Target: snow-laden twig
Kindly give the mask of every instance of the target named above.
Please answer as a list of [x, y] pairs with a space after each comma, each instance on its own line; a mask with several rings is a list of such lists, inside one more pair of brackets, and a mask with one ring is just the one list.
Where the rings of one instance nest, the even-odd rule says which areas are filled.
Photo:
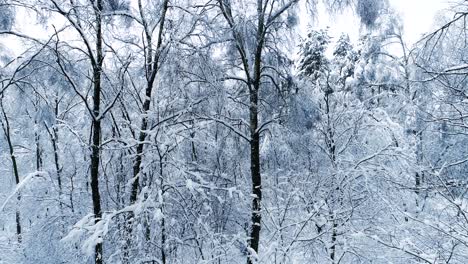
[[36, 178], [44, 178], [49, 174], [46, 172], [40, 171], [36, 171], [25, 176], [16, 186], [15, 190], [9, 195], [0, 208], [0, 212], [2, 212], [4, 209], [7, 203], [17, 194], [18, 194], [21, 189], [33, 179]]

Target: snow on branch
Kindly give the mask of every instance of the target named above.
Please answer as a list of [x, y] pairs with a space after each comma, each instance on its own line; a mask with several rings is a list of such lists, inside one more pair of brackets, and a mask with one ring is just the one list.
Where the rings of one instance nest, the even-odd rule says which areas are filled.
[[48, 173], [43, 171], [36, 171], [34, 172], [29, 174], [24, 177], [16, 186], [15, 190], [9, 195], [0, 208], [0, 212], [2, 212], [9, 201], [17, 194], [19, 194], [20, 190], [22, 189], [32, 181], [39, 178], [44, 179], [47, 175], [48, 177]]

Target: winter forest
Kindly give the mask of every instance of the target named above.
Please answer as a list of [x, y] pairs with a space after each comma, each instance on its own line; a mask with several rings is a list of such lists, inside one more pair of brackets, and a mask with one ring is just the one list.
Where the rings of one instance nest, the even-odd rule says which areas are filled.
[[[435, 16], [427, 32], [418, 36], [407, 36], [404, 21], [389, 0], [0, 0], [0, 264], [118, 263], [131, 264], [199, 264], [406, 263], [468, 263], [468, 0], [453, 0]], [[332, 35], [337, 29], [317, 26], [320, 13], [335, 18], [346, 12], [358, 18], [359, 37], [353, 38], [348, 31]]]

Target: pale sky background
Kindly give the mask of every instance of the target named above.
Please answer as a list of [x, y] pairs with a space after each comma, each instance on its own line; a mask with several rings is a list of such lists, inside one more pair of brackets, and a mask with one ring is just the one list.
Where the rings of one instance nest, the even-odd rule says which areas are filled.
[[421, 34], [425, 33], [433, 28], [434, 23], [434, 19], [437, 14], [437, 12], [449, 7], [449, 3], [445, 0], [389, 0], [390, 2], [402, 16], [404, 22], [405, 34], [409, 39], [411, 41], [417, 41]]
[[[389, 0], [390, 4], [402, 18], [404, 25], [404, 34], [407, 44], [411, 45], [418, 41], [422, 35], [434, 28], [434, 19], [438, 11], [448, 8], [450, 6], [448, 0]], [[360, 27], [359, 19], [352, 10], [348, 10], [342, 14], [330, 16], [324, 12], [319, 10], [319, 16], [313, 26], [315, 28], [324, 28], [328, 26], [330, 27], [330, 34], [334, 37], [340, 36], [341, 32], [345, 32], [355, 41], [359, 37]], [[310, 23], [310, 19], [301, 19], [301, 27], [306, 28], [307, 24]], [[302, 14], [300, 18], [305, 18]], [[310, 17], [310, 15], [305, 15], [306, 17]]]
[[[410, 46], [420, 39], [421, 35], [434, 28], [434, 18], [437, 12], [449, 7], [449, 0], [388, 0], [390, 4], [402, 18], [404, 25], [404, 38], [408, 45]], [[305, 33], [308, 24], [312, 24], [313, 27], [318, 29], [323, 28], [330, 27], [329, 32], [331, 36], [336, 38], [343, 32], [347, 33], [353, 41], [357, 41], [361, 30], [359, 19], [353, 10], [349, 9], [341, 14], [335, 15], [328, 15], [324, 8], [319, 6], [318, 14], [313, 23], [311, 14], [308, 14], [303, 7], [300, 7], [300, 23], [299, 27], [301, 32]], [[28, 26], [21, 28], [21, 32], [34, 37], [47, 37], [43, 34], [44, 30], [42, 26], [26, 23]], [[6, 37], [6, 42], [0, 43], [0, 45], [5, 44], [12, 51], [18, 54], [23, 50], [20, 40], [12, 36]], [[21, 11], [17, 14], [20, 19], [28, 18], [28, 15]], [[49, 21], [48, 26], [52, 25]], [[302, 5], [305, 1], [301, 1]]]

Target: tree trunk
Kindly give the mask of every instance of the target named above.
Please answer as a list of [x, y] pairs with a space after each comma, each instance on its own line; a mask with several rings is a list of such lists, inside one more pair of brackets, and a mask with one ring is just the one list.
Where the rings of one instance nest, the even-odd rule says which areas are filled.
[[[164, 26], [168, 8], [169, 0], [164, 1], [160, 20], [158, 36], [155, 53], [153, 58], [151, 30], [148, 25], [143, 12], [143, 7], [141, 4], [141, 0], [139, 0], [138, 3], [140, 14], [143, 24], [147, 46], [147, 50], [145, 53], [146, 57], [145, 61], [146, 67], [146, 76], [147, 82], [145, 92], [145, 98], [143, 104], [143, 116], [141, 121], [140, 130], [138, 138], [138, 144], [136, 148], [136, 156], [133, 165], [133, 180], [130, 197], [130, 204], [133, 205], [137, 200], [138, 194], [139, 192], [141, 167], [145, 141], [147, 136], [148, 122], [148, 118], [147, 114], [150, 109], [152, 97], [153, 88], [157, 73], [159, 70], [159, 61], [163, 42], [162, 41]], [[129, 253], [131, 241], [132, 225], [131, 220], [134, 216], [131, 212], [127, 220], [127, 228], [128, 238], [124, 250], [124, 263], [129, 263]]]
[[[258, 124], [258, 112], [257, 105], [258, 99], [256, 93], [251, 95], [250, 118], [251, 139], [250, 146], [251, 153], [250, 158], [250, 165], [252, 185], [252, 191], [253, 197], [251, 209], [252, 213], [250, 233], [249, 247], [258, 254], [259, 242], [260, 242], [261, 220], [261, 210], [262, 188], [261, 184], [260, 161], [260, 153], [259, 134], [257, 130]], [[249, 255], [247, 263], [252, 264], [254, 259]]]
[[331, 245], [330, 250], [331, 250], [330, 254], [330, 258], [332, 262], [332, 263], [336, 263], [336, 245], [338, 233], [337, 234], [337, 229], [338, 225], [336, 222], [335, 217], [333, 217], [333, 223], [332, 234]]
[[57, 144], [58, 136], [58, 132], [56, 127], [54, 126], [51, 131], [50, 136], [54, 154], [54, 162], [56, 173], [58, 185], [59, 193], [59, 203], [61, 208], [63, 207], [62, 200], [61, 201], [63, 192], [61, 174], [61, 170], [59, 160], [58, 146]]
[[164, 215], [165, 212], [164, 207], [164, 195], [165, 195], [163, 171], [163, 156], [160, 152], [158, 147], [159, 159], [160, 159], [159, 168], [160, 179], [161, 197], [161, 201], [160, 208], [162, 216], [161, 221], [161, 251], [160, 249], [162, 264], [166, 264], [167, 263], [166, 256], [166, 239], [167, 241], [166, 234], [166, 225]]
[[152, 56], [153, 50], [151, 44], [152, 40], [149, 29], [143, 14], [141, 3], [141, 1], [139, 1], [140, 14], [144, 23], [144, 28], [148, 45], [148, 49], [145, 62], [148, 66], [147, 71], [147, 84], [145, 92], [145, 99], [143, 105], [143, 117], [141, 121], [140, 134], [139, 133], [138, 143], [136, 151], [136, 156], [133, 167], [133, 173], [134, 181], [132, 185], [130, 204], [134, 204], [137, 198], [140, 180], [139, 174], [141, 170], [142, 156], [144, 148], [144, 141], [147, 135], [146, 131], [148, 127], [148, 119], [147, 114], [150, 108], [152, 96], [153, 87], [156, 75], [159, 69], [159, 59], [161, 51], [160, 50], [162, 46], [162, 32], [164, 28], [165, 19], [168, 8], [168, 0], [165, 0], [163, 4], [163, 8], [162, 12], [156, 49], [156, 53], [154, 59]]
[[[264, 41], [264, 14], [262, 8], [262, 1], [258, 1], [257, 6], [257, 12], [259, 16], [257, 31], [257, 45], [255, 53], [254, 72], [253, 86], [250, 90], [250, 104], [249, 108], [250, 116], [250, 151], [250, 165], [253, 197], [251, 210], [252, 216], [251, 221], [250, 248], [258, 255], [259, 244], [260, 242], [261, 220], [261, 207], [262, 193], [260, 163], [260, 131], [258, 131], [258, 116], [259, 112], [258, 107], [258, 96], [260, 88], [261, 75], [262, 53]], [[254, 261], [250, 253], [246, 263], [250, 264]]]
[[[99, 172], [100, 156], [101, 134], [100, 106], [101, 86], [101, 75], [103, 59], [102, 48], [102, 26], [101, 24], [102, 0], [97, 0], [95, 12], [96, 20], [96, 61], [93, 67], [93, 112], [92, 123], [91, 170], [91, 185], [93, 208], [95, 219], [95, 223], [98, 223], [102, 217], [101, 200], [99, 188]], [[97, 243], [95, 247], [95, 263], [99, 264], [103, 263], [102, 256], [103, 252], [102, 243]]]
[[[3, 106], [3, 102], [0, 101], [2, 113], [4, 118], [4, 122], [1, 123], [2, 125], [9, 149], [10, 158], [12, 163], [13, 174], [14, 176], [16, 185], [20, 184], [20, 180], [18, 168], [15, 154], [14, 153], [14, 148], [11, 139], [11, 133], [10, 124], [8, 118], [6, 114]], [[21, 217], [19, 208], [19, 204], [18, 205], [15, 214], [16, 227], [17, 239], [20, 244], [22, 240], [21, 234], [22, 236]], [[18, 204], [21, 199], [21, 195], [18, 190], [17, 196]]]

